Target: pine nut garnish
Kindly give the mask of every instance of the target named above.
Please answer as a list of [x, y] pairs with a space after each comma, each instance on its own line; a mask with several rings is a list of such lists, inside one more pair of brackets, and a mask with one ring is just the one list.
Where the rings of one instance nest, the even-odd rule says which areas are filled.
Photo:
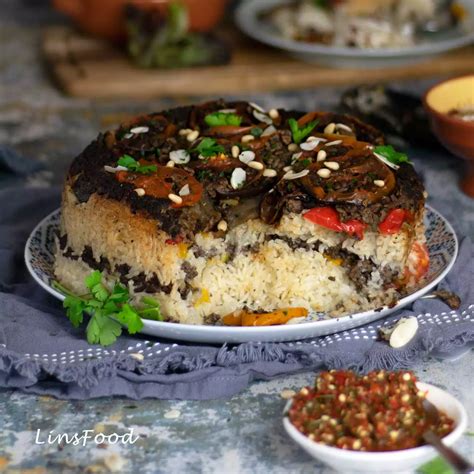
[[256, 138], [252, 135], [249, 134], [247, 135], [242, 136], [241, 141], [243, 143], [247, 143], [255, 139]]
[[273, 169], [265, 169], [263, 172], [263, 176], [265, 177], [269, 177], [269, 178], [277, 176], [277, 171]]
[[182, 204], [183, 200], [180, 196], [176, 195], [177, 194], [170, 193], [168, 196], [169, 200], [177, 204]]
[[175, 162], [171, 160], [167, 162], [166, 167], [170, 167], [171, 168], [175, 166]]
[[249, 150], [246, 150], [238, 154], [239, 161], [240, 161], [243, 163], [248, 164], [254, 160], [255, 158], [255, 154], [253, 151]]
[[187, 141], [192, 142], [196, 140], [199, 136], [199, 131], [195, 130], [191, 132], [186, 136]]
[[330, 123], [325, 127], [324, 132], [326, 134], [333, 134], [336, 128], [336, 124], [334, 123]]
[[339, 163], [332, 161], [328, 161], [324, 163], [325, 164], [323, 165], [332, 170], [338, 170], [340, 167]]
[[277, 119], [279, 117], [279, 113], [277, 109], [275, 108], [271, 108], [268, 113], [271, 118], [273, 119]]
[[146, 133], [149, 131], [149, 127], [145, 126], [140, 126], [138, 127], [132, 128], [130, 131], [131, 133], [136, 134]]
[[309, 172], [308, 168], [297, 173], [295, 173], [291, 170], [286, 173], [283, 177], [283, 179], [288, 180], [292, 180], [301, 178], [309, 174]]
[[250, 161], [250, 162], [246, 164], [251, 168], [258, 170], [262, 170], [264, 169], [264, 165], [261, 163], [257, 161]]
[[317, 171], [318, 176], [320, 176], [322, 178], [328, 178], [331, 174], [331, 170], [330, 170], [326, 168], [322, 168]]
[[137, 188], [133, 190], [135, 191], [135, 193], [139, 196], [141, 197], [145, 195], [146, 193], [144, 189], [142, 188]]
[[327, 156], [327, 152], [324, 150], [319, 150], [317, 154], [317, 160], [318, 162], [323, 161], [325, 160]]
[[288, 171], [292, 170], [292, 166], [287, 166], [283, 168], [284, 173], [285, 172], [289, 172]]
[[218, 230], [225, 232], [227, 230], [228, 226], [227, 222], [224, 220], [220, 220], [217, 226]]
[[277, 130], [276, 129], [273, 125], [269, 125], [263, 132], [261, 135], [261, 137], [267, 136], [276, 133]]
[[292, 152], [296, 152], [298, 149], [298, 145], [294, 143], [290, 143], [287, 148], [288, 148], [288, 151]]
[[327, 143], [326, 142], [324, 146], [328, 147], [329, 146], [333, 146], [338, 145], [342, 143], [342, 140], [334, 140], [336, 141], [332, 141]]
[[385, 186], [385, 182], [382, 180], [375, 180], [373, 181], [374, 185], [375, 185], [379, 187], [383, 187]]
[[182, 136], [188, 135], [188, 134], [192, 132], [192, 130], [188, 128], [184, 129], [179, 130], [179, 135]]
[[231, 149], [231, 153], [233, 158], [238, 158], [240, 153], [240, 148], [238, 146], [234, 145]]

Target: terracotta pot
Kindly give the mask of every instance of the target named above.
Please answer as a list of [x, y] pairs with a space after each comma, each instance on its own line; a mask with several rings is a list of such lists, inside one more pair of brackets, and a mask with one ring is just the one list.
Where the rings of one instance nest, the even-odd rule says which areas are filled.
[[442, 81], [428, 90], [424, 97], [424, 106], [430, 117], [432, 128], [435, 135], [444, 146], [455, 155], [467, 161], [467, 170], [460, 183], [462, 190], [468, 195], [474, 198], [474, 121], [468, 121], [448, 115], [448, 111], [464, 106], [474, 106], [474, 74], [472, 74]]
[[[81, 30], [92, 35], [116, 41], [124, 40], [125, 34], [125, 27], [123, 13], [125, 5], [130, 4], [147, 9], [155, 9], [165, 13], [170, 0], [52, 0], [55, 8], [71, 17]], [[224, 13], [227, 0], [179, 0], [188, 8], [191, 30], [203, 32], [212, 30], [222, 17]]]

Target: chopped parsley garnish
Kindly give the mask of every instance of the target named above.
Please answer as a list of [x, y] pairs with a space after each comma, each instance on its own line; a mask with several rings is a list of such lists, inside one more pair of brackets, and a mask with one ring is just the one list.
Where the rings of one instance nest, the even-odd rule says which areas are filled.
[[105, 346], [113, 344], [122, 332], [122, 327], [126, 328], [129, 334], [135, 334], [143, 328], [142, 318], [157, 320], [163, 320], [160, 309], [159, 302], [149, 297], [142, 297], [143, 308], [138, 309], [130, 303], [131, 298], [128, 289], [119, 283], [115, 284], [111, 291], [102, 281], [102, 273], [96, 270], [85, 278], [85, 284], [90, 292], [79, 297], [57, 282], [52, 283], [54, 287], [66, 296], [62, 306], [66, 309], [66, 315], [74, 327], [79, 327], [83, 322], [84, 313], [91, 315], [86, 328], [87, 341], [91, 344], [99, 344]]
[[205, 170], [198, 170], [196, 174], [196, 178], [200, 181], [202, 181], [206, 179], [210, 179], [213, 177], [213, 173], [211, 171], [207, 170], [203, 169]]
[[403, 163], [411, 163], [408, 158], [408, 156], [404, 153], [398, 152], [390, 145], [385, 145], [383, 146], [378, 146], [373, 149], [373, 152], [378, 154], [382, 156], [395, 165], [399, 165]]
[[294, 143], [299, 144], [308, 136], [309, 136], [312, 131], [316, 126], [318, 124], [318, 120], [312, 121], [308, 123], [300, 128], [297, 122], [294, 118], [290, 118], [288, 121], [292, 135]]
[[250, 130], [250, 134], [257, 138], [261, 136], [263, 132], [263, 129], [259, 127], [254, 127]]
[[191, 150], [197, 152], [204, 157], [209, 157], [217, 155], [224, 152], [225, 150], [223, 146], [217, 144], [215, 140], [207, 137], [200, 142], [197, 147]]
[[318, 8], [329, 9], [329, 4], [328, 0], [313, 0], [313, 2], [314, 6]]
[[142, 165], [136, 160], [128, 154], [125, 154], [118, 160], [117, 165], [125, 167], [130, 171], [145, 174], [149, 174], [157, 171], [157, 165]]
[[306, 158], [300, 161], [299, 162], [300, 165], [304, 167], [310, 166], [309, 165], [313, 162], [310, 159]]
[[205, 116], [204, 120], [207, 125], [211, 127], [216, 126], [223, 126], [227, 125], [234, 126], [240, 126], [242, 121], [242, 117], [233, 113], [219, 112], [215, 112]]

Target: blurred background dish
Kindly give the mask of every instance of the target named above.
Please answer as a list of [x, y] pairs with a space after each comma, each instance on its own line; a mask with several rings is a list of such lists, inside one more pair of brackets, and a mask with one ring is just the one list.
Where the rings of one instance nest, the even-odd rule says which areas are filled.
[[299, 1], [279, 0], [245, 0], [236, 11], [236, 22], [247, 35], [266, 44], [282, 49], [308, 62], [316, 62], [334, 67], [388, 67], [422, 61], [443, 52], [467, 45], [474, 41], [474, 2], [467, 0], [450, 1], [440, 0], [395, 1], [391, 0], [334, 2], [329, 0], [303, 0]]
[[[95, 36], [116, 41], [124, 40], [126, 36], [126, 29], [124, 11], [125, 5], [131, 5], [139, 8], [164, 14], [171, 0], [52, 0], [55, 8], [71, 17], [81, 30]], [[181, 4], [187, 8], [189, 16], [190, 30], [196, 32], [207, 32], [213, 29], [221, 19], [225, 11], [227, 0], [206, 0], [206, 8], [202, 8], [203, 4], [202, 0], [180, 0]]]
[[474, 198], [474, 74], [448, 79], [435, 85], [425, 94], [424, 101], [425, 107], [430, 117], [432, 128], [435, 135], [444, 146], [454, 154], [466, 160], [467, 164], [467, 170], [461, 181], [461, 189], [470, 196]]

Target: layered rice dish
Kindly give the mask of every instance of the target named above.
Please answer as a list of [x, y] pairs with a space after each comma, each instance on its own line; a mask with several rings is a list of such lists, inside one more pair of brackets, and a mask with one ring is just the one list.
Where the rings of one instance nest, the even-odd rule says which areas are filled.
[[133, 119], [116, 130], [101, 134], [72, 162], [64, 188], [55, 269], [57, 280], [78, 294], [85, 293], [84, 278], [94, 269], [100, 270], [108, 284], [120, 281], [138, 301], [142, 295], [153, 295], [168, 321], [192, 324], [242, 324], [241, 315], [279, 314], [282, 323], [313, 310], [334, 316], [392, 305], [418, 285], [428, 268], [423, 221], [425, 191], [411, 163], [404, 159], [392, 159], [393, 148], [385, 146], [382, 133], [350, 116], [323, 112], [298, 112], [273, 109], [266, 111], [252, 103], [215, 101], [196, 106], [182, 107]]

